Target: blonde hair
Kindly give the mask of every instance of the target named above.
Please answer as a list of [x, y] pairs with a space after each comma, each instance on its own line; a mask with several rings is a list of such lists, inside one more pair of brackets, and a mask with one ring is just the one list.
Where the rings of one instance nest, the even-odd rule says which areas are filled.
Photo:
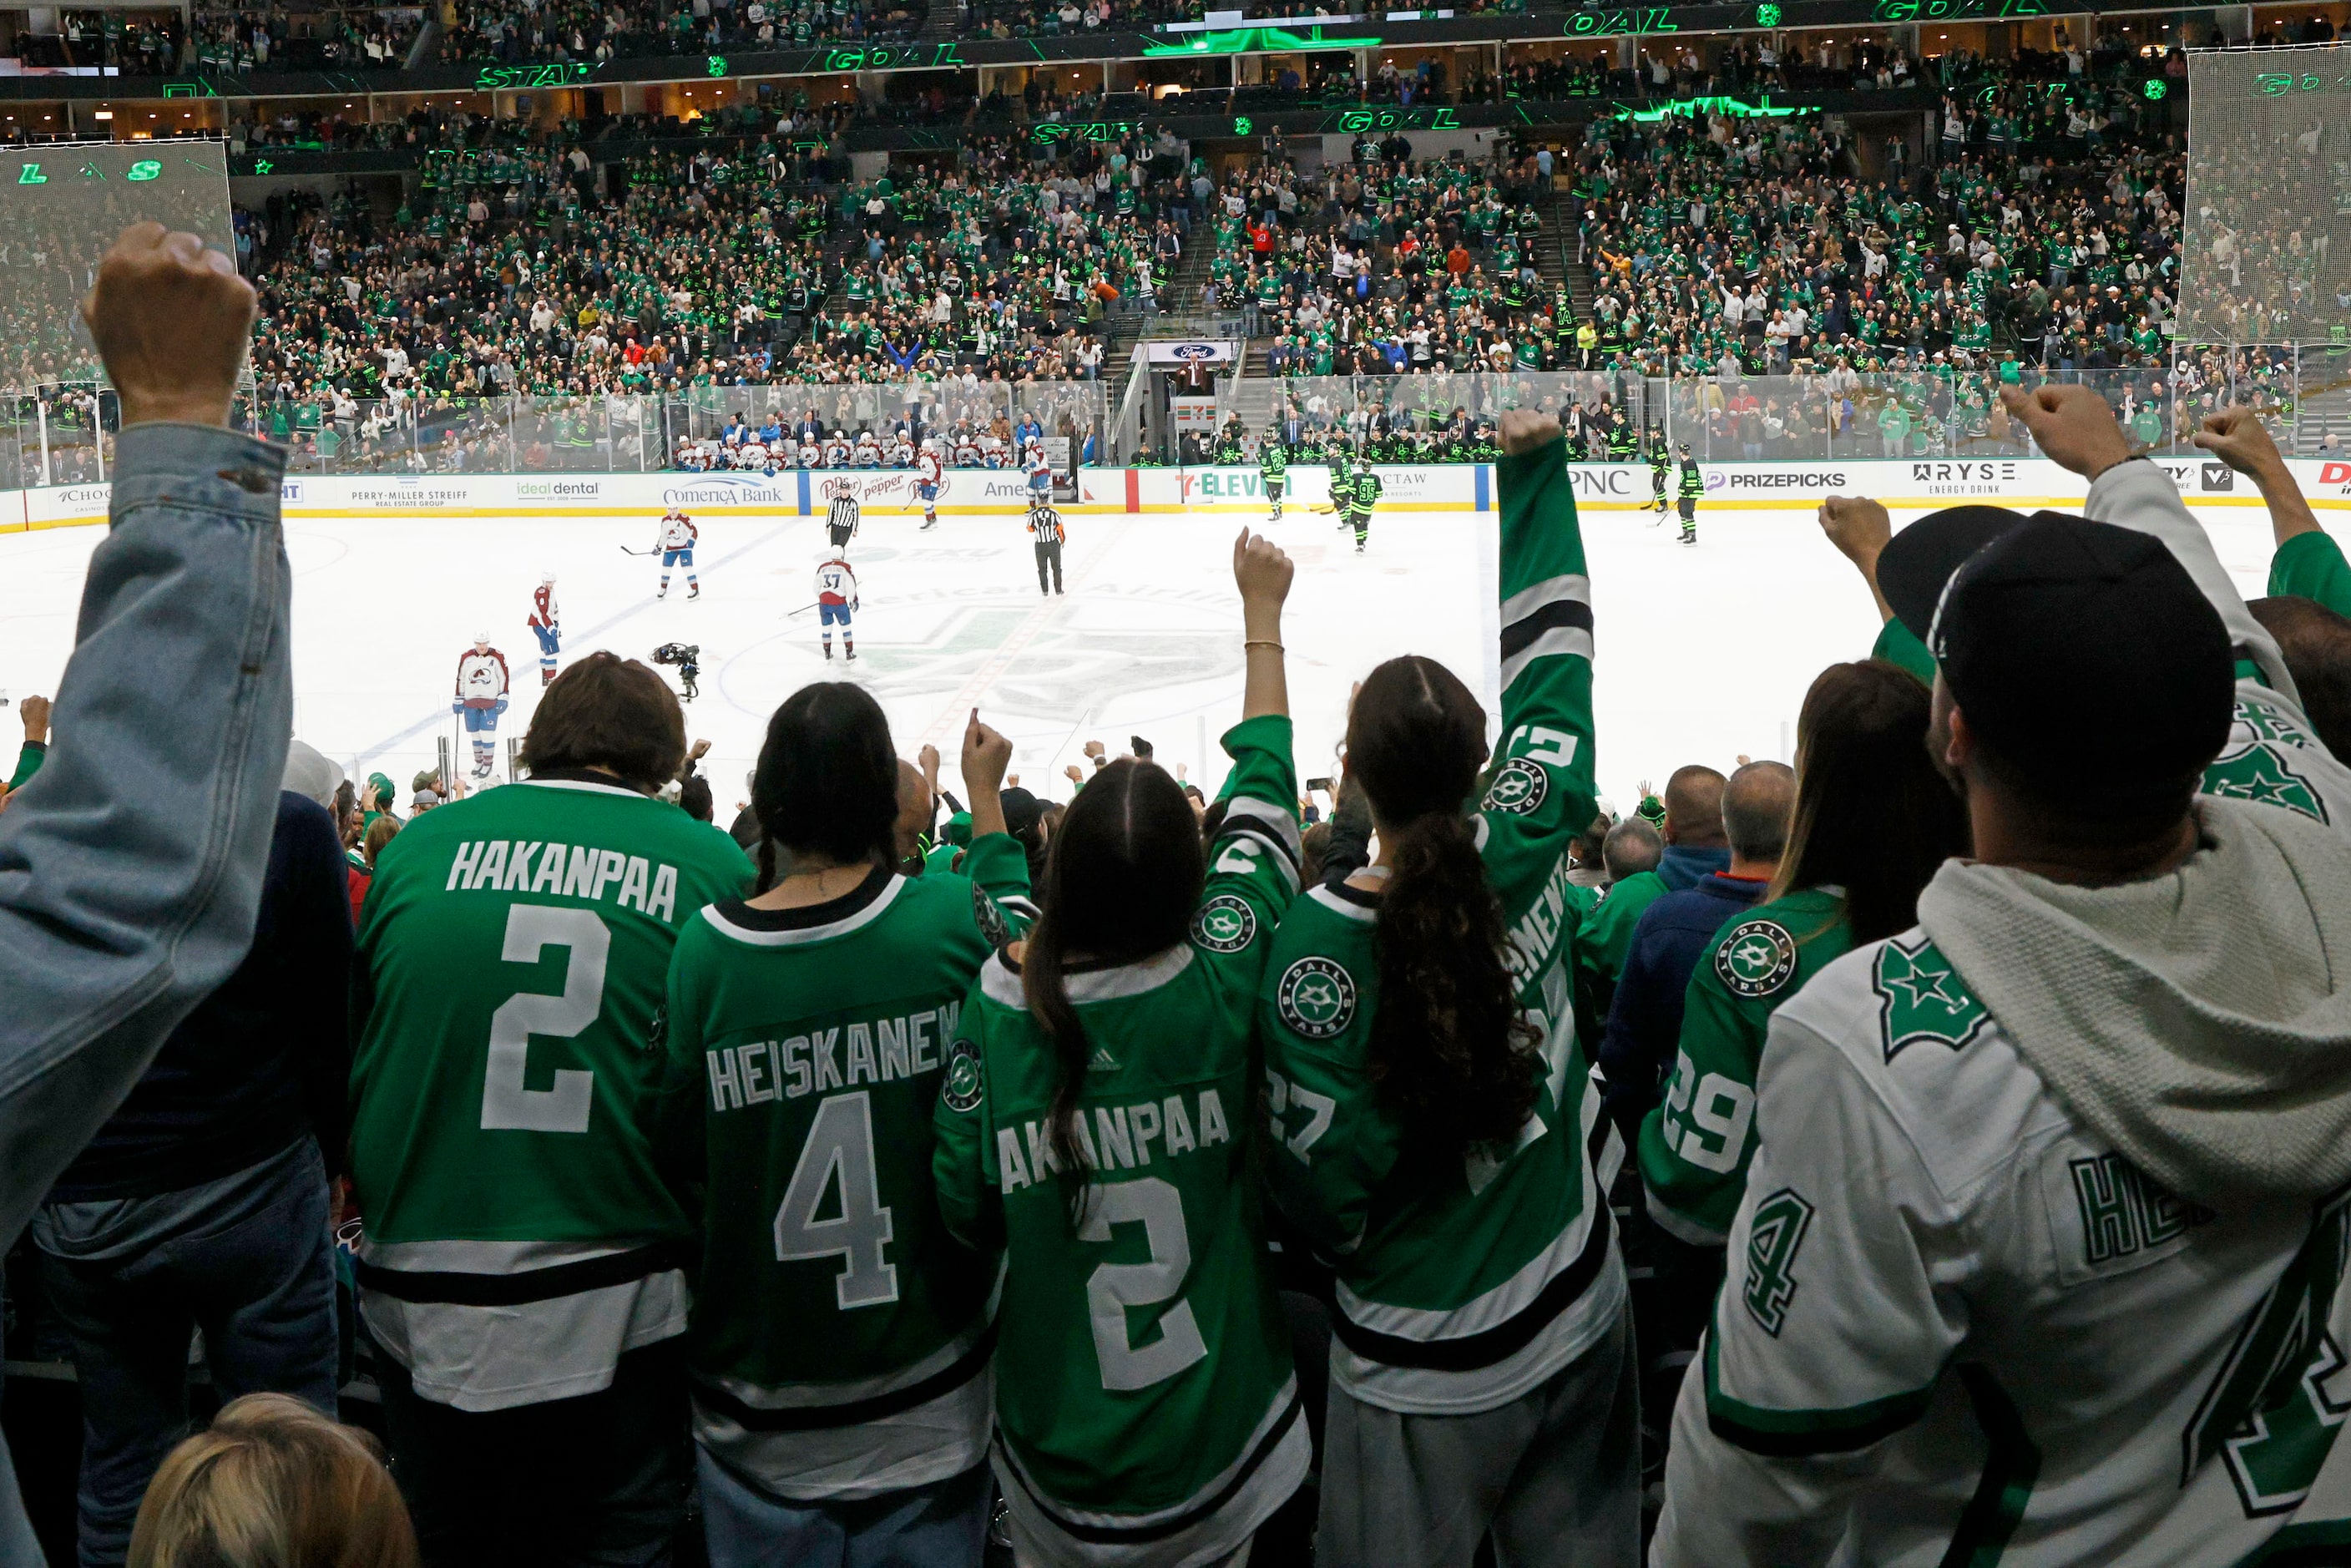
[[407, 1511], [371, 1436], [337, 1422], [288, 1395], [255, 1393], [223, 1407], [209, 1429], [186, 1438], [164, 1459], [138, 1511], [129, 1553], [129, 1568], [418, 1568], [418, 1548]]

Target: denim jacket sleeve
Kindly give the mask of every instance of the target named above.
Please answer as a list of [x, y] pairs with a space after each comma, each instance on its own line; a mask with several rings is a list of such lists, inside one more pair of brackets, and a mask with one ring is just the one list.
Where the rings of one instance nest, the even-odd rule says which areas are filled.
[[218, 428], [152, 423], [120, 433], [108, 538], [92, 555], [71, 656], [57, 694], [53, 740], [44, 767], [0, 816], [0, 1246], [16, 1238], [50, 1184], [127, 1094], [173, 1026], [240, 963], [252, 940], [290, 730], [289, 578], [278, 521], [283, 451]]

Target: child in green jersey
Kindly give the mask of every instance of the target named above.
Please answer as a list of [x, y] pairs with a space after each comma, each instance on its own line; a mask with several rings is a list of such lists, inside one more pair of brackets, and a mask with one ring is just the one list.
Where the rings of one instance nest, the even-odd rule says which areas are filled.
[[1260, 995], [1269, 1118], [1268, 1176], [1275, 1199], [1337, 1273], [1318, 1541], [1326, 1561], [1415, 1568], [1467, 1563], [1489, 1534], [1501, 1568], [1532, 1563], [1632, 1565], [1639, 1554], [1637, 1416], [1625, 1285], [1604, 1194], [1620, 1160], [1576, 1040], [1571, 995], [1580, 906], [1569, 897], [1573, 841], [1593, 822], [1592, 622], [1586, 567], [1558, 422], [1516, 410], [1504, 416], [1499, 464], [1501, 749], [1489, 768], [1483, 706], [1441, 664], [1409, 655], [1378, 666], [1364, 683], [1350, 716], [1346, 771], [1367, 798], [1380, 840], [1378, 861], [1338, 887], [1318, 887], [1285, 917]]
[[1311, 1446], [1285, 1326], [1267, 1269], [1257, 1184], [1252, 1008], [1276, 925], [1299, 888], [1295, 784], [1279, 620], [1292, 566], [1270, 543], [1244, 535], [1234, 554], [1245, 628], [1245, 716], [1223, 740], [1233, 763], [1216, 833], [1204, 851], [1196, 818], [1176, 779], [1151, 762], [1122, 758], [1089, 778], [1052, 837], [1035, 933], [987, 964], [967, 1004], [936, 1113], [939, 1204], [956, 1235], [1003, 1254], [994, 1459], [1019, 1563], [1054, 1568], [1174, 1568], [1231, 1562], [1307, 1475]]
[[[771, 718], [751, 802], [762, 827], [759, 894], [711, 905], [684, 932], [668, 977], [664, 1152], [695, 1215], [702, 1245], [687, 1357], [707, 1547], [714, 1568], [757, 1563], [907, 1561], [978, 1568], [987, 1521], [992, 1270], [943, 1228], [932, 1177], [932, 1103], [956, 1079], [950, 1054], [964, 996], [982, 963], [1030, 911], [1025, 854], [1005, 831], [999, 788], [1010, 744], [971, 716], [962, 749], [973, 836], [961, 870], [899, 875], [905, 789], [883, 710], [860, 686], [820, 683], [793, 695]], [[912, 792], [926, 815], [929, 792], [917, 779]]]

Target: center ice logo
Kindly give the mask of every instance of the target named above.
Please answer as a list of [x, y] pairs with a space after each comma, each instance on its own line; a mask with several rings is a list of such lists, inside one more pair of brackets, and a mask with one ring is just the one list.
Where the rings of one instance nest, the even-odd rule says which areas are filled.
[[1356, 1006], [1356, 988], [1351, 975], [1339, 964], [1319, 956], [1299, 958], [1283, 975], [1277, 990], [1277, 1007], [1283, 1022], [1295, 1032], [1309, 1040], [1327, 1040], [1340, 1034], [1352, 1020]]

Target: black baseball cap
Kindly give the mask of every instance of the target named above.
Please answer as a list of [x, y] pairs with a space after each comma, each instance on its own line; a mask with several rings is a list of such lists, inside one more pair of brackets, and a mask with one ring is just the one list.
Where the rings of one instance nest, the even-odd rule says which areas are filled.
[[1952, 699], [1987, 747], [2036, 788], [2064, 794], [2085, 789], [2121, 804], [2168, 791], [2202, 768], [2224, 746], [2234, 712], [2234, 657], [2224, 622], [2186, 570], [2158, 538], [2131, 529], [2048, 510], [2026, 516], [1994, 507], [1959, 507], [1922, 518], [1890, 542], [1880, 561], [1880, 587], [1902, 621], [1918, 633], [1937, 660]]

